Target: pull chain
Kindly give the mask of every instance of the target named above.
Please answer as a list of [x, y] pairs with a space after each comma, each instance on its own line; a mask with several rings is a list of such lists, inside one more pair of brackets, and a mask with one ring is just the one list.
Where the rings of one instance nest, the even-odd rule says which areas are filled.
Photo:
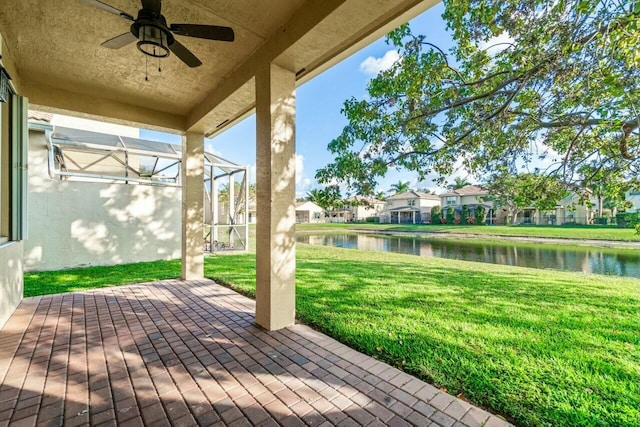
[[[149, 81], [148, 74], [148, 66], [149, 58], [146, 54], [145, 57], [145, 81]], [[158, 56], [158, 72], [161, 73], [162, 71], [160, 59]], [[154, 56], [156, 56], [156, 48], [154, 45]]]

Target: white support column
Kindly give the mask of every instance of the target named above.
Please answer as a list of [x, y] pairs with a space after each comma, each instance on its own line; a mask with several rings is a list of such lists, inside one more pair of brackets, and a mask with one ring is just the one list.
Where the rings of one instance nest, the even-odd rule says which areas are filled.
[[[181, 168], [182, 194], [182, 278], [186, 280], [195, 280], [204, 278], [204, 141], [203, 134], [188, 132], [183, 138], [183, 148]], [[214, 195], [212, 190], [212, 198]]]
[[235, 210], [235, 178], [234, 174], [230, 174], [228, 178], [229, 191], [228, 192], [229, 218], [228, 216], [229, 227], [227, 231], [229, 240], [229, 245], [232, 249], [235, 245], [235, 238], [234, 233], [236, 229], [235, 226], [236, 213]]
[[245, 248], [244, 246], [245, 251], [249, 251], [249, 204], [250, 200], [249, 193], [249, 180], [248, 171], [246, 168], [244, 171], [244, 189], [245, 193], [244, 210], [243, 220], [244, 224], [244, 242]]
[[212, 196], [212, 236], [211, 238], [212, 252], [216, 251], [215, 250], [214, 242], [217, 244], [218, 239], [219, 241], [218, 224], [220, 223], [219, 216], [219, 200], [218, 181], [214, 177], [215, 168], [211, 167], [212, 184], [212, 188], [211, 192]]
[[256, 323], [269, 330], [276, 330], [293, 324], [295, 319], [295, 136], [295, 74], [276, 65], [271, 64], [263, 66], [256, 75], [256, 119], [257, 211], [256, 284]]
[[229, 218], [229, 224], [234, 224], [235, 220], [235, 178], [233, 173], [228, 176], [228, 200], [229, 208], [228, 212]]

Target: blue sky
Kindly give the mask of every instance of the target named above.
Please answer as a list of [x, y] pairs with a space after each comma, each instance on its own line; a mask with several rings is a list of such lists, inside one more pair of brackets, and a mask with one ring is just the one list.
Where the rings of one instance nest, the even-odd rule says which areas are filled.
[[[340, 134], [347, 121], [340, 111], [345, 100], [353, 96], [357, 98], [365, 98], [367, 84], [376, 71], [394, 60], [392, 49], [382, 38], [365, 48], [298, 88], [296, 92], [296, 138], [297, 168], [296, 189], [297, 197], [302, 197], [313, 188], [320, 188], [314, 178], [316, 171], [332, 161], [332, 156], [327, 150], [328, 143]], [[255, 115], [252, 115], [215, 138], [207, 141], [205, 147], [236, 163], [251, 166], [255, 171]], [[443, 4], [439, 3], [410, 22], [414, 32], [427, 35], [428, 41], [432, 42], [447, 50], [452, 44], [452, 38], [447, 32], [441, 16], [444, 9]], [[379, 190], [388, 191], [392, 183], [409, 180], [414, 187], [437, 188], [431, 181], [417, 182], [415, 173], [409, 172], [392, 171], [379, 182]], [[180, 136], [141, 130], [141, 138], [180, 143]]]

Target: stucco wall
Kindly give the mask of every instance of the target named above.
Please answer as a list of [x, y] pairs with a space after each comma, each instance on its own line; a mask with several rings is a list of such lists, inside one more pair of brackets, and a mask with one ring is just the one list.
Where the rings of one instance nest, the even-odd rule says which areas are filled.
[[489, 203], [489, 204], [492, 202], [482, 201], [481, 199], [487, 196], [471, 196], [467, 195], [465, 196], [461, 196], [460, 199], [460, 205], [466, 205], [464, 204], [471, 205]]
[[44, 132], [31, 130], [29, 145], [29, 237], [24, 243], [24, 271], [51, 270], [90, 265], [104, 265], [177, 258], [181, 255], [181, 234], [180, 230], [181, 214], [181, 188], [156, 186], [53, 180], [48, 173], [48, 154]]
[[23, 294], [23, 267], [22, 260], [23, 246], [22, 242], [11, 242], [0, 245], [0, 328], [1, 328], [20, 302]]
[[365, 220], [370, 217], [374, 217], [379, 215], [385, 208], [385, 204], [377, 203], [372, 206], [362, 205], [355, 206], [351, 208], [351, 212], [353, 220]]
[[428, 208], [426, 209], [422, 209], [423, 211], [430, 212], [430, 208], [437, 206], [440, 206], [441, 204], [440, 200], [436, 200], [423, 198], [419, 200], [419, 206], [422, 208]]

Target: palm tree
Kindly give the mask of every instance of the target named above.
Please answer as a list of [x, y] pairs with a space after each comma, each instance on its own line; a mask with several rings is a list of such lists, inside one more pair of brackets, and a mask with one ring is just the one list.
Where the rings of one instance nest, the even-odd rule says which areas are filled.
[[462, 188], [472, 184], [466, 178], [456, 177], [454, 183], [446, 187], [450, 190], [454, 190]]
[[373, 196], [378, 200], [384, 201], [386, 198], [385, 192], [383, 191], [379, 191]]
[[391, 187], [390, 192], [394, 192], [394, 194], [403, 193], [409, 191], [410, 189], [409, 183], [405, 181], [399, 181], [396, 183], [391, 185]]
[[313, 189], [308, 192], [307, 191], [306, 200], [314, 203], [324, 209], [327, 209], [329, 205], [326, 194], [322, 190], [318, 189]]

